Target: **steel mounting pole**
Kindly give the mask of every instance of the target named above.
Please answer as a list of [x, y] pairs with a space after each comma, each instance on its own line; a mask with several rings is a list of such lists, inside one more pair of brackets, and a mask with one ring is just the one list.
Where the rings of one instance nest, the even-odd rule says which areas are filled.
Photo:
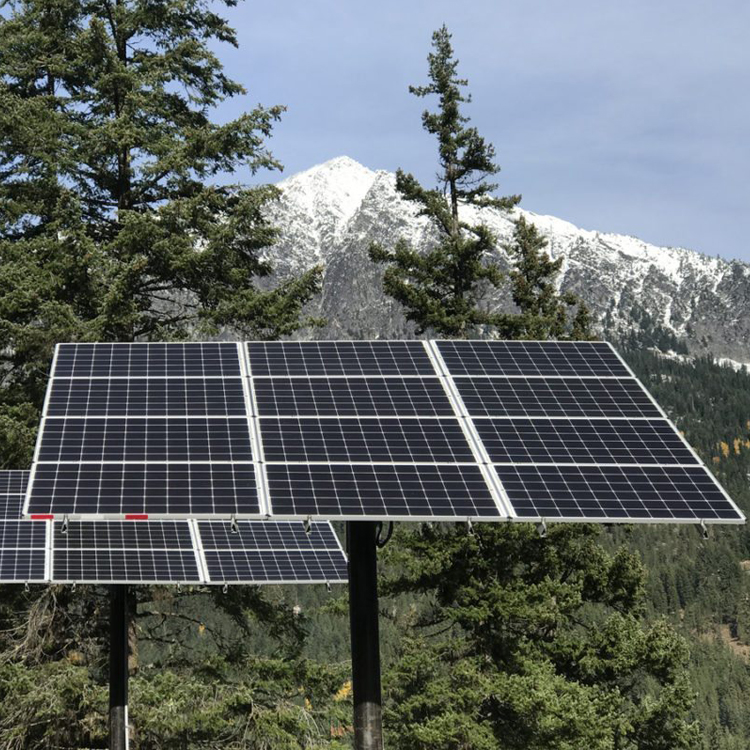
[[110, 585], [110, 657], [109, 720], [110, 750], [127, 750], [129, 744], [128, 707], [129, 645], [128, 640], [129, 624], [128, 585]]
[[349, 595], [354, 713], [354, 750], [383, 750], [381, 691], [381, 676], [379, 642], [379, 617], [377, 583], [377, 543], [378, 523], [369, 521], [352, 521], [347, 523], [347, 544], [349, 556]]

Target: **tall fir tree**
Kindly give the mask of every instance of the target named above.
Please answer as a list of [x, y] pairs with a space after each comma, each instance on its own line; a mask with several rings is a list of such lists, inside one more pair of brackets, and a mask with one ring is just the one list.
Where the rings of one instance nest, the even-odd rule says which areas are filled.
[[375, 243], [370, 248], [370, 259], [386, 266], [383, 279], [383, 290], [403, 305], [407, 319], [415, 323], [419, 332], [429, 331], [439, 336], [464, 337], [485, 328], [498, 325], [502, 317], [481, 309], [478, 303], [488, 287], [497, 289], [503, 281], [502, 271], [489, 257], [495, 245], [495, 237], [485, 224], [472, 225], [460, 219], [459, 205], [510, 209], [520, 201], [520, 196], [492, 197], [491, 193], [497, 186], [487, 180], [501, 170], [496, 164], [494, 147], [486, 142], [461, 111], [461, 104], [470, 102], [470, 96], [461, 93], [468, 82], [457, 75], [458, 61], [454, 57], [450, 34], [445, 26], [433, 34], [433, 52], [428, 56], [430, 84], [410, 87], [409, 91], [420, 98], [434, 95], [439, 97], [439, 108], [436, 112], [425, 111], [422, 116], [423, 129], [437, 138], [440, 170], [438, 189], [426, 189], [410, 174], [398, 169], [396, 187], [402, 197], [419, 205], [419, 214], [429, 218], [439, 235], [439, 243], [427, 253], [420, 252], [402, 238], [391, 251]]
[[504, 288], [507, 279], [496, 259], [497, 239], [486, 224], [470, 224], [460, 218], [460, 206], [512, 210], [520, 201], [520, 195], [498, 198], [490, 195], [498, 186], [488, 180], [501, 171], [495, 160], [495, 148], [481, 137], [459, 106], [472, 100], [461, 92], [469, 83], [457, 75], [458, 65], [446, 26], [433, 33], [433, 52], [428, 56], [430, 84], [409, 88], [417, 97], [438, 96], [440, 105], [436, 112], [425, 111], [422, 116], [423, 129], [438, 139], [439, 187], [428, 191], [410, 174], [397, 170], [396, 188], [400, 195], [419, 206], [419, 214], [428, 217], [440, 238], [436, 246], [425, 252], [412, 247], [402, 238], [391, 251], [374, 242], [370, 249], [370, 259], [384, 265], [383, 290], [403, 306], [408, 320], [415, 323], [418, 332], [458, 338], [481, 334], [515, 338], [587, 338], [591, 335], [588, 309], [573, 293], [558, 294], [555, 282], [562, 262], [550, 260], [544, 250], [547, 242], [522, 214], [515, 220], [513, 242], [506, 247], [512, 266], [510, 281], [518, 314], [495, 311], [480, 303], [494, 291]]
[[[387, 719], [400, 729], [389, 736], [393, 746], [407, 750], [500, 750], [511, 748], [623, 750], [696, 747], [699, 728], [686, 717], [693, 699], [685, 676], [686, 644], [663, 622], [647, 627], [643, 621], [644, 570], [635, 556], [627, 553], [607, 554], [598, 542], [602, 531], [586, 526], [557, 527], [543, 540], [531, 525], [484, 525], [471, 534], [459, 527], [426, 527], [402, 530], [390, 552], [395, 575], [386, 585], [386, 593], [424, 597], [428, 604], [402, 624], [409, 636], [402, 641], [400, 657], [387, 675]], [[420, 213], [430, 218], [442, 237], [436, 248], [423, 253], [400, 241], [392, 252], [375, 245], [370, 250], [372, 260], [385, 264], [384, 289], [400, 303], [420, 331], [455, 337], [479, 334], [530, 339], [591, 337], [588, 309], [573, 295], [559, 292], [556, 283], [562, 261], [549, 258], [544, 237], [521, 214], [515, 219], [513, 239], [506, 247], [512, 265], [507, 278], [492, 257], [497, 240], [486, 226], [461, 222], [461, 205], [512, 209], [520, 198], [493, 199], [487, 177], [497, 173], [493, 150], [467, 123], [458, 106], [465, 101], [446, 27], [433, 34], [434, 51], [429, 57], [430, 86], [410, 89], [418, 96], [439, 95], [439, 112], [423, 114], [423, 127], [438, 138], [442, 190], [425, 190], [409, 174], [397, 173], [397, 190], [420, 205]], [[498, 289], [507, 282], [517, 311], [511, 313], [486, 311], [478, 306], [483, 286]]]
[[304, 326], [301, 309], [319, 289], [321, 274], [319, 267], [268, 290], [257, 283], [272, 272], [269, 250], [277, 231], [264, 220], [263, 208], [278, 196], [275, 187], [224, 183], [224, 174], [247, 175], [280, 166], [264, 145], [284, 107], [257, 107], [222, 125], [210, 119], [217, 104], [245, 93], [241, 85], [229, 78], [211, 48], [216, 41], [237, 45], [235, 33], [207, 0], [58, 0], [5, 0], [0, 27], [0, 370], [3, 389], [0, 446], [8, 448], [0, 465], [27, 467], [36, 406], [40, 405], [52, 346], [56, 341], [159, 339], [211, 334], [225, 327], [252, 338], [276, 338]]
[[[213, 49], [217, 43], [237, 44], [235, 32], [207, 0], [3, 0], [0, 21], [0, 448], [0, 467], [28, 468], [53, 345], [60, 341], [100, 340], [117, 341], [178, 339], [215, 334], [224, 329], [247, 337], [269, 339], [289, 334], [308, 323], [301, 310], [320, 287], [320, 268], [269, 289], [276, 229], [264, 219], [264, 209], [279, 193], [271, 186], [248, 187], [241, 181], [260, 170], [280, 167], [265, 145], [284, 107], [257, 107], [222, 125], [212, 119], [217, 104], [246, 92], [227, 76]], [[307, 662], [299, 656], [300, 629], [287, 608], [244, 586], [228, 596], [196, 591], [166, 595], [157, 588], [137, 589], [141, 626], [161, 622], [161, 632], [140, 631], [163, 645], [154, 666], [136, 672], [132, 688], [142, 708], [140, 747], [189, 747], [222, 739], [238, 748], [248, 736], [286, 748], [318, 736], [311, 711], [298, 707]], [[92, 746], [102, 741], [102, 688], [106, 673], [106, 612], [100, 588], [86, 588], [76, 593], [56, 588], [11, 597], [16, 606], [3, 613], [0, 737], [4, 747]], [[289, 658], [258, 663], [242, 643], [252, 619], [266, 624], [279, 638], [279, 652]], [[180, 622], [192, 623], [192, 647], [199, 623], [207, 624], [205, 664], [193, 660], [178, 634]], [[180, 720], [161, 721], [157, 710], [171, 701], [182, 707]], [[323, 668], [308, 684], [327, 684]], [[325, 687], [314, 695], [319, 706], [331, 691]], [[211, 639], [208, 634], [224, 629], [232, 635]]]

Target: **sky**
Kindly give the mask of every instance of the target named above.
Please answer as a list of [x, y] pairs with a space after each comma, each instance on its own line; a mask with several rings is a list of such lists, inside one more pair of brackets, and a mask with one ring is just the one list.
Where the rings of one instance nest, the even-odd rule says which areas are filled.
[[482, 135], [495, 146], [501, 170], [499, 194], [523, 193], [523, 208], [565, 219], [584, 228], [633, 235], [655, 244], [686, 247], [708, 254], [750, 261], [747, 219], [750, 206], [750, 43], [750, 4], [745, 0], [518, 0], [512, 3], [501, 0], [381, 0], [365, 3], [348, 0], [245, 0], [225, 13], [238, 32], [239, 49], [223, 46], [216, 49], [229, 74], [247, 88], [249, 96], [223, 104], [220, 117], [225, 120], [257, 104], [284, 104], [288, 108], [270, 144], [286, 176], [344, 154], [372, 169], [405, 169], [432, 188], [437, 167], [435, 140], [421, 129], [421, 111], [432, 102], [409, 95], [408, 84], [425, 84], [432, 32], [445, 22], [452, 34], [460, 75], [468, 79], [473, 100], [464, 110]]

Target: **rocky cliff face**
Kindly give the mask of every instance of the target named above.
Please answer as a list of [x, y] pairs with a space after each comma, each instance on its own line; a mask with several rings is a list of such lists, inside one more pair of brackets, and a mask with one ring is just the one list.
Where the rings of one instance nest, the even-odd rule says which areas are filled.
[[[272, 221], [282, 229], [281, 240], [273, 252], [278, 275], [282, 277], [320, 263], [325, 266], [325, 282], [318, 308], [330, 323], [315, 335], [327, 338], [368, 338], [407, 337], [413, 332], [396, 305], [383, 295], [379, 281], [383, 270], [368, 259], [367, 250], [373, 240], [390, 247], [401, 236], [417, 247], [426, 247], [436, 239], [426, 219], [417, 216], [414, 206], [402, 200], [395, 191], [395, 175], [372, 171], [346, 157], [340, 157], [279, 182], [284, 195], [271, 211]], [[685, 341], [693, 354], [704, 352], [750, 364], [750, 264], [713, 258], [686, 249], [654, 246], [632, 237], [584, 230], [562, 220], [523, 211], [549, 239], [550, 254], [564, 259], [561, 285], [578, 293], [586, 300], [602, 326], [611, 334], [627, 332], [647, 318]], [[467, 208], [465, 219], [489, 225], [498, 237], [497, 261], [508, 264], [502, 246], [511, 236], [513, 215], [492, 209], [475, 210]], [[507, 309], [510, 301], [500, 296], [491, 303]]]

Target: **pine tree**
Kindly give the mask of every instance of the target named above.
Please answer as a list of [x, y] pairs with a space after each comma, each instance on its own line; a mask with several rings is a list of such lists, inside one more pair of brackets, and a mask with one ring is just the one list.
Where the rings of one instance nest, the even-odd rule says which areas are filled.
[[419, 333], [429, 331], [441, 336], [462, 337], [499, 324], [504, 318], [481, 309], [478, 304], [486, 290], [499, 287], [503, 279], [502, 271], [489, 257], [495, 245], [495, 238], [487, 225], [466, 223], [459, 215], [460, 205], [509, 209], [520, 201], [520, 196], [492, 197], [491, 193], [497, 186], [487, 180], [501, 170], [496, 164], [494, 147], [486, 142], [461, 111], [461, 105], [472, 100], [461, 92], [468, 82], [457, 75], [458, 62], [455, 58], [448, 29], [444, 26], [433, 34], [433, 51], [428, 57], [430, 83], [425, 86], [410, 86], [410, 92], [420, 98], [434, 95], [439, 97], [439, 108], [436, 112], [425, 111], [422, 116], [423, 129], [437, 138], [440, 168], [438, 189], [426, 189], [410, 174], [398, 169], [396, 187], [401, 196], [419, 206], [419, 213], [430, 219], [439, 236], [438, 244], [428, 252], [422, 253], [401, 239], [392, 251], [373, 243], [370, 249], [371, 260], [386, 265], [383, 280], [384, 290], [404, 306], [407, 319], [416, 323]]
[[223, 125], [211, 120], [212, 110], [223, 100], [245, 94], [241, 85], [227, 77], [211, 48], [216, 41], [236, 45], [235, 33], [207, 0], [59, 0], [7, 0], [0, 26], [0, 368], [3, 390], [0, 446], [24, 435], [23, 447], [4, 455], [0, 465], [27, 467], [30, 456], [28, 435], [41, 401], [53, 343], [63, 340], [126, 340], [205, 336], [225, 327], [252, 338], [277, 338], [311, 321], [300, 320], [303, 306], [319, 290], [320, 268], [271, 289], [261, 289], [257, 282], [272, 273], [268, 250], [277, 234], [263, 217], [263, 208], [278, 196], [274, 187], [223, 183], [223, 174], [246, 175], [280, 166], [264, 144], [284, 107], [256, 108]]
[[[257, 107], [222, 125], [211, 119], [220, 102], [245, 93], [241, 85], [229, 78], [212, 49], [216, 43], [236, 44], [235, 33], [207, 0], [4, 0], [0, 28], [0, 414], [0, 467], [28, 468], [54, 344], [60, 341], [102, 340], [121, 341], [206, 337], [224, 330], [247, 337], [273, 339], [309, 324], [301, 310], [320, 287], [320, 268], [270, 288], [272, 246], [278, 233], [264, 218], [264, 208], [279, 195], [273, 186], [246, 187], [241, 181], [261, 170], [280, 167], [265, 144], [284, 107]], [[200, 620], [186, 611], [210, 612], [227, 633], [214, 639], [198, 664], [188, 647], [159, 653], [159, 680], [148, 667], [133, 677], [133, 689], [143, 706], [142, 747], [213, 746], [219, 736], [238, 747], [247, 736], [285, 748], [315, 733], [312, 712], [297, 706], [301, 678], [312, 684], [318, 706], [336, 691], [326, 671], [299, 658], [300, 631], [283, 601], [274, 603], [247, 586], [228, 594], [194, 591], [168, 596], [158, 589], [142, 587], [137, 591], [142, 626], [151, 619], [164, 626], [155, 639], [161, 644], [180, 643], [179, 623], [188, 621], [195, 630]], [[3, 617], [0, 735], [3, 746], [90, 746], [101, 741], [105, 711], [106, 600], [100, 588], [88, 587], [75, 593], [56, 588], [15, 598], [20, 607]], [[289, 662], [254, 660], [243, 643], [252, 618], [263, 623], [284, 642], [278, 646]], [[187, 720], [159, 725], [158, 709], [171, 700], [186, 708], [200, 693], [201, 709]], [[251, 706], [256, 712], [252, 727], [247, 718]], [[220, 692], [221, 681], [233, 687]]]
[[[509, 274], [513, 301], [518, 309], [518, 313], [505, 316], [498, 328], [498, 334], [505, 337], [537, 340], [570, 338], [578, 340], [591, 338], [591, 321], [588, 307], [572, 292], [560, 293], [557, 288], [556, 281], [562, 267], [562, 258], [553, 261], [545, 250], [549, 243], [521, 213], [514, 223], [513, 241], [505, 246], [511, 260], [512, 266]], [[571, 312], [574, 308], [575, 312], [571, 319]]]

